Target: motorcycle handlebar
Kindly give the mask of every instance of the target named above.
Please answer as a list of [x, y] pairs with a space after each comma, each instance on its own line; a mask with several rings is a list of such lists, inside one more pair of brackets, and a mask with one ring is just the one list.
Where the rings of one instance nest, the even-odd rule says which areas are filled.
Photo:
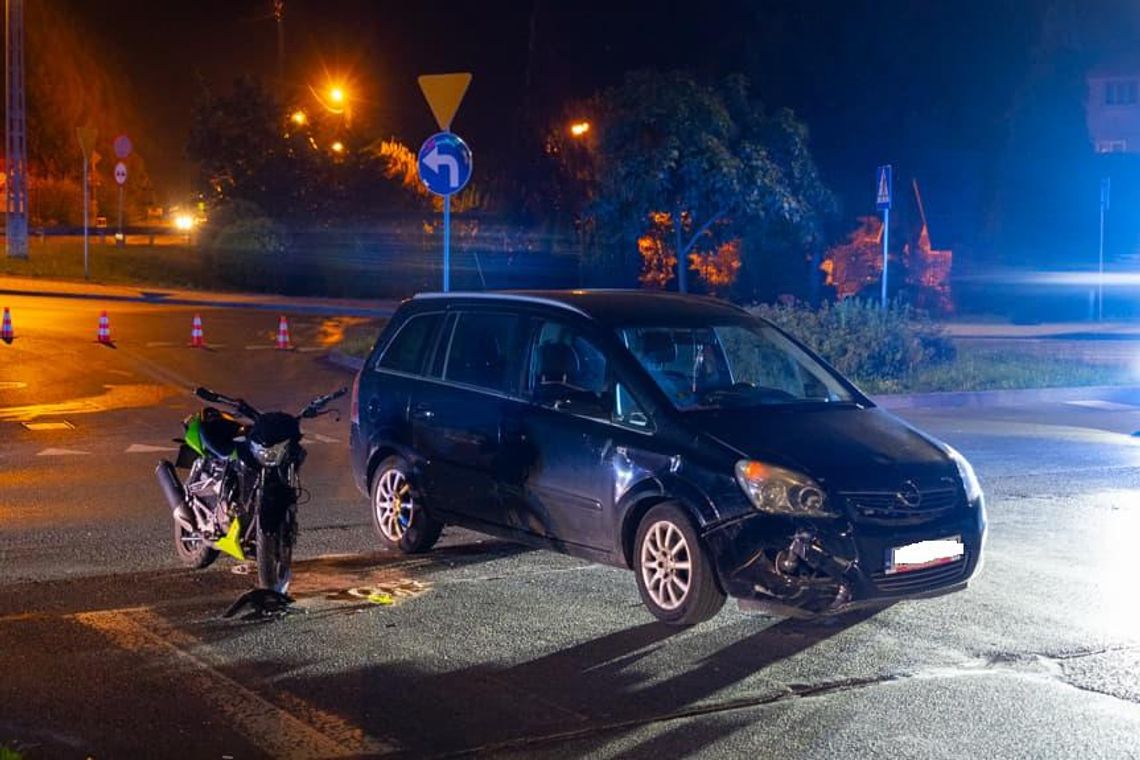
[[198, 387], [195, 391], [195, 395], [200, 398], [211, 403], [215, 403], [224, 404], [233, 408], [240, 414], [255, 420], [259, 414], [257, 410], [250, 406], [243, 400], [239, 398], [232, 398], [203, 387]]
[[311, 417], [316, 415], [325, 406], [335, 400], [343, 396], [347, 393], [347, 387], [343, 387], [330, 394], [316, 398], [307, 405], [300, 415], [303, 417]]

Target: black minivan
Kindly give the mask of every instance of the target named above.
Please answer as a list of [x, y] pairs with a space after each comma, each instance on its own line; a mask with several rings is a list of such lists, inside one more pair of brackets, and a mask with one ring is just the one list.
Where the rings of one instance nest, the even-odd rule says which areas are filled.
[[972, 467], [959, 453], [885, 412], [814, 354], [777, 328], [724, 301], [661, 292], [619, 291], [422, 294], [403, 303], [383, 332], [355, 382], [350, 433], [355, 484], [369, 496], [375, 529], [384, 544], [409, 553], [428, 551], [448, 523], [634, 570], [642, 601], [659, 620], [685, 625], [711, 618], [730, 594], [748, 606], [786, 615], [822, 614], [963, 589], [979, 566], [986, 530], [984, 499]]

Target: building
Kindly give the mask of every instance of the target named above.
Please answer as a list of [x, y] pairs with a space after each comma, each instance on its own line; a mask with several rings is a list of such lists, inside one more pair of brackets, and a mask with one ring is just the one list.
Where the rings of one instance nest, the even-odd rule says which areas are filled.
[[1088, 74], [1088, 97], [1086, 105], [1086, 118], [1091, 141], [1096, 153], [1123, 153], [1140, 154], [1140, 62], [1103, 65], [1095, 68]]

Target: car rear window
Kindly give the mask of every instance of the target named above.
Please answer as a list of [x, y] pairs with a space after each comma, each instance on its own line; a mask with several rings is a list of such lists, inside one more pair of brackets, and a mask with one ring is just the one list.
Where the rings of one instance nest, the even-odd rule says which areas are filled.
[[437, 329], [443, 318], [442, 313], [415, 315], [401, 326], [398, 333], [388, 345], [377, 364], [377, 368], [412, 374], [421, 374], [426, 356], [430, 351], [434, 341]]

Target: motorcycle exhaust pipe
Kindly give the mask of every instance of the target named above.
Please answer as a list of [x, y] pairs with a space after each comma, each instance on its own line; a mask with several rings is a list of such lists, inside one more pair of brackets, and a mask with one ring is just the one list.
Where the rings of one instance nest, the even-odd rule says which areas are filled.
[[172, 463], [162, 459], [155, 469], [155, 476], [172, 512], [173, 519], [190, 532], [195, 532], [193, 516], [187, 504], [185, 491]]

